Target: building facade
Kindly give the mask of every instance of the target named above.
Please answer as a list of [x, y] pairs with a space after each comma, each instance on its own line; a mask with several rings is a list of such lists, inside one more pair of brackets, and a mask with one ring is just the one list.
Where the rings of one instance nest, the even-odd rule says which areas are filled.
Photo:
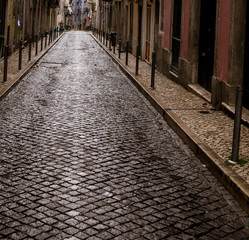
[[128, 0], [98, 0], [99, 18], [99, 29], [108, 33], [113, 32], [117, 32], [117, 38], [121, 39], [123, 45], [128, 40], [130, 52], [135, 55], [137, 46], [139, 46], [141, 59], [151, 63], [152, 52], [156, 51], [156, 66], [158, 70], [173, 80], [201, 96], [211, 102], [215, 106], [221, 106], [225, 107], [234, 106], [235, 102], [237, 85], [244, 86], [244, 92], [243, 105], [245, 109], [249, 109], [249, 75], [248, 71], [249, 37], [249, 4], [247, 0], [235, 1], [237, 0]]
[[39, 36], [57, 27], [57, 15], [59, 11], [60, 0], [4, 0], [0, 2], [1, 6], [1, 13], [0, 32], [1, 30], [0, 50], [1, 58], [3, 55], [3, 49], [4, 45], [8, 45], [9, 49], [9, 54], [17, 50], [19, 45], [19, 41], [22, 40], [24, 43], [28, 41], [31, 36], [33, 42], [36, 34]]
[[234, 105], [236, 96], [236, 87], [240, 85], [245, 87], [243, 104], [245, 108], [249, 109], [248, 86], [248, 79], [246, 72], [247, 57], [248, 51], [246, 48], [247, 38], [246, 23], [248, 18], [248, 5], [246, 0], [239, 1], [231, 0], [164, 0], [164, 24], [163, 31], [161, 35], [161, 51], [157, 60], [158, 68], [168, 76], [184, 86], [209, 97], [213, 105], [217, 105], [220, 101], [224, 103], [224, 106]]

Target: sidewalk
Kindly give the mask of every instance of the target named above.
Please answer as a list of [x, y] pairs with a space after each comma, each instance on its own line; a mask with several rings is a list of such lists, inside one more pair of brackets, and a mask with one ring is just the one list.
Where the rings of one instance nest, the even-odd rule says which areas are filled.
[[128, 66], [125, 65], [125, 53], [121, 52], [121, 59], [118, 58], [118, 51], [117, 47], [114, 55], [109, 49], [109, 42], [107, 47], [101, 43], [93, 34], [92, 36], [112, 58], [119, 64], [121, 68], [129, 77], [136, 86], [154, 106], [164, 118], [170, 126], [182, 139], [212, 172], [223, 184], [229, 191], [240, 203], [245, 210], [249, 213], [249, 128], [243, 125], [241, 127], [241, 132], [240, 153], [239, 157], [242, 161], [234, 166], [229, 164], [228, 161], [232, 152], [232, 144], [234, 120], [221, 111], [215, 111], [212, 105], [169, 79], [164, 75], [156, 71], [155, 78], [155, 90], [150, 89], [151, 79], [151, 65], [144, 61], [139, 61], [139, 74], [135, 76], [135, 67], [136, 61], [135, 56], [129, 53], [128, 60]]
[[7, 94], [10, 89], [21, 80], [22, 76], [23, 78], [29, 70], [46, 52], [62, 37], [64, 33], [62, 33], [62, 34], [48, 45], [48, 37], [47, 40], [47, 45], [45, 48], [45, 39], [44, 37], [43, 45], [43, 49], [41, 52], [41, 42], [39, 39], [38, 46], [38, 53], [36, 56], [36, 44], [32, 45], [31, 56], [31, 60], [29, 63], [28, 58], [28, 53], [29, 49], [28, 46], [23, 49], [22, 54], [22, 69], [18, 71], [19, 55], [19, 51], [17, 51], [11, 55], [8, 59], [8, 71], [7, 81], [3, 83], [3, 75], [4, 61], [2, 58], [0, 61], [0, 98], [1, 98], [6, 94]]

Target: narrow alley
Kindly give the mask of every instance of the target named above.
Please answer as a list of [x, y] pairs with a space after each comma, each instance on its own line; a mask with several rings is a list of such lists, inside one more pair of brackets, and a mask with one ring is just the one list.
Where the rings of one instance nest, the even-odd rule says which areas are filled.
[[248, 239], [248, 216], [218, 181], [169, 127], [162, 118], [132, 84], [100, 46], [94, 40], [89, 33], [73, 31], [65, 34], [6, 97], [0, 101], [0, 239], [67, 239], [71, 240], [88, 239]]

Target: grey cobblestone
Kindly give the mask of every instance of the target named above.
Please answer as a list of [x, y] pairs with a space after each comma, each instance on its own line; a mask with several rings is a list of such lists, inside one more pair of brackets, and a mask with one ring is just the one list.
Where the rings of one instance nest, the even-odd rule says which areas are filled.
[[[72, 32], [65, 35], [54, 47], [0, 104], [0, 149], [1, 153], [0, 160], [1, 167], [0, 180], [0, 221], [0, 239], [68, 239], [72, 238], [85, 239], [192, 239], [222, 239], [247, 239], [249, 235], [247, 227], [248, 216], [201, 163], [130, 83], [117, 67], [87, 33]], [[60, 63], [62, 68], [49, 67], [49, 62]], [[85, 50], [77, 50], [77, 45], [81, 45]]]
[[[177, 115], [190, 130], [197, 136], [211, 149], [220, 156], [223, 161], [226, 162], [231, 158], [234, 120], [221, 111], [214, 111], [213, 106], [206, 101], [195, 95], [156, 70], [155, 79], [155, 90], [150, 90], [151, 78], [151, 67], [146, 61], [139, 61], [139, 73], [136, 77], [136, 80], [151, 94], [156, 98], [156, 100], [165, 106], [165, 109]], [[239, 164], [228, 166], [232, 169], [249, 184], [249, 127], [242, 125], [241, 128], [240, 147], [239, 158], [244, 160], [244, 164]], [[111, 55], [130, 73], [134, 76], [136, 60], [132, 54], [129, 54], [129, 63], [127, 67], [125, 64], [125, 54], [121, 54], [121, 58], [118, 60], [118, 51], [114, 55], [111, 51]], [[243, 114], [244, 119], [248, 122], [249, 116], [248, 111], [244, 111]], [[108, 48], [103, 47], [108, 51]], [[231, 107], [232, 110], [235, 107]]]

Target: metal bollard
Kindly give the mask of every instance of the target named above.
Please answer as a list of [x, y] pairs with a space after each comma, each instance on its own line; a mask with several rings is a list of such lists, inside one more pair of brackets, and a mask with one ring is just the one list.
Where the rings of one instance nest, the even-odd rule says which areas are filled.
[[45, 49], [47, 46], [47, 32], [45, 32]]
[[234, 123], [233, 137], [232, 156], [231, 160], [234, 163], [238, 162], [239, 156], [240, 135], [241, 123], [242, 110], [243, 94], [243, 89], [241, 86], [237, 86], [237, 90], [236, 101]]
[[116, 42], [116, 36], [114, 34], [112, 41], [113, 39], [112, 47], [113, 45], [113, 54], [115, 54]]
[[151, 84], [150, 88], [153, 89], [155, 88], [154, 84], [155, 86], [155, 53], [153, 50], [152, 55], [152, 61], [151, 76]]
[[35, 35], [36, 45], [36, 50], [35, 55], [38, 55], [38, 34]]
[[43, 33], [41, 33], [41, 52], [43, 49]]
[[19, 60], [18, 69], [21, 70], [22, 68], [22, 41], [20, 38], [19, 45]]
[[121, 39], [119, 39], [119, 47], [118, 56], [120, 60], [121, 57]]
[[136, 55], [136, 70], [135, 74], [138, 75], [139, 65], [139, 47], [137, 44]]
[[7, 44], [4, 48], [4, 67], [3, 78], [3, 82], [6, 82], [7, 80], [8, 63], [8, 51], [9, 47], [7, 46], [9, 46], [10, 30], [10, 26], [8, 26], [7, 31]]
[[126, 41], [126, 65], [128, 65], [128, 55], [129, 43], [130, 42]]
[[218, 100], [216, 106], [216, 110], [221, 110], [222, 102], [222, 81], [219, 81], [218, 84]]
[[7, 77], [8, 63], [8, 45], [4, 47], [4, 69], [3, 78], [3, 82], [6, 82], [7, 81]]
[[35, 37], [33, 32], [32, 34], [32, 41], [31, 42], [33, 43], [33, 47], [34, 47]]
[[106, 48], [108, 45], [108, 33], [106, 33]]
[[31, 61], [31, 49], [32, 45], [31, 47], [32, 43], [32, 37], [30, 37], [29, 40], [29, 50], [28, 61]]
[[109, 50], [111, 51], [112, 50], [111, 45], [111, 36], [109, 34]]

